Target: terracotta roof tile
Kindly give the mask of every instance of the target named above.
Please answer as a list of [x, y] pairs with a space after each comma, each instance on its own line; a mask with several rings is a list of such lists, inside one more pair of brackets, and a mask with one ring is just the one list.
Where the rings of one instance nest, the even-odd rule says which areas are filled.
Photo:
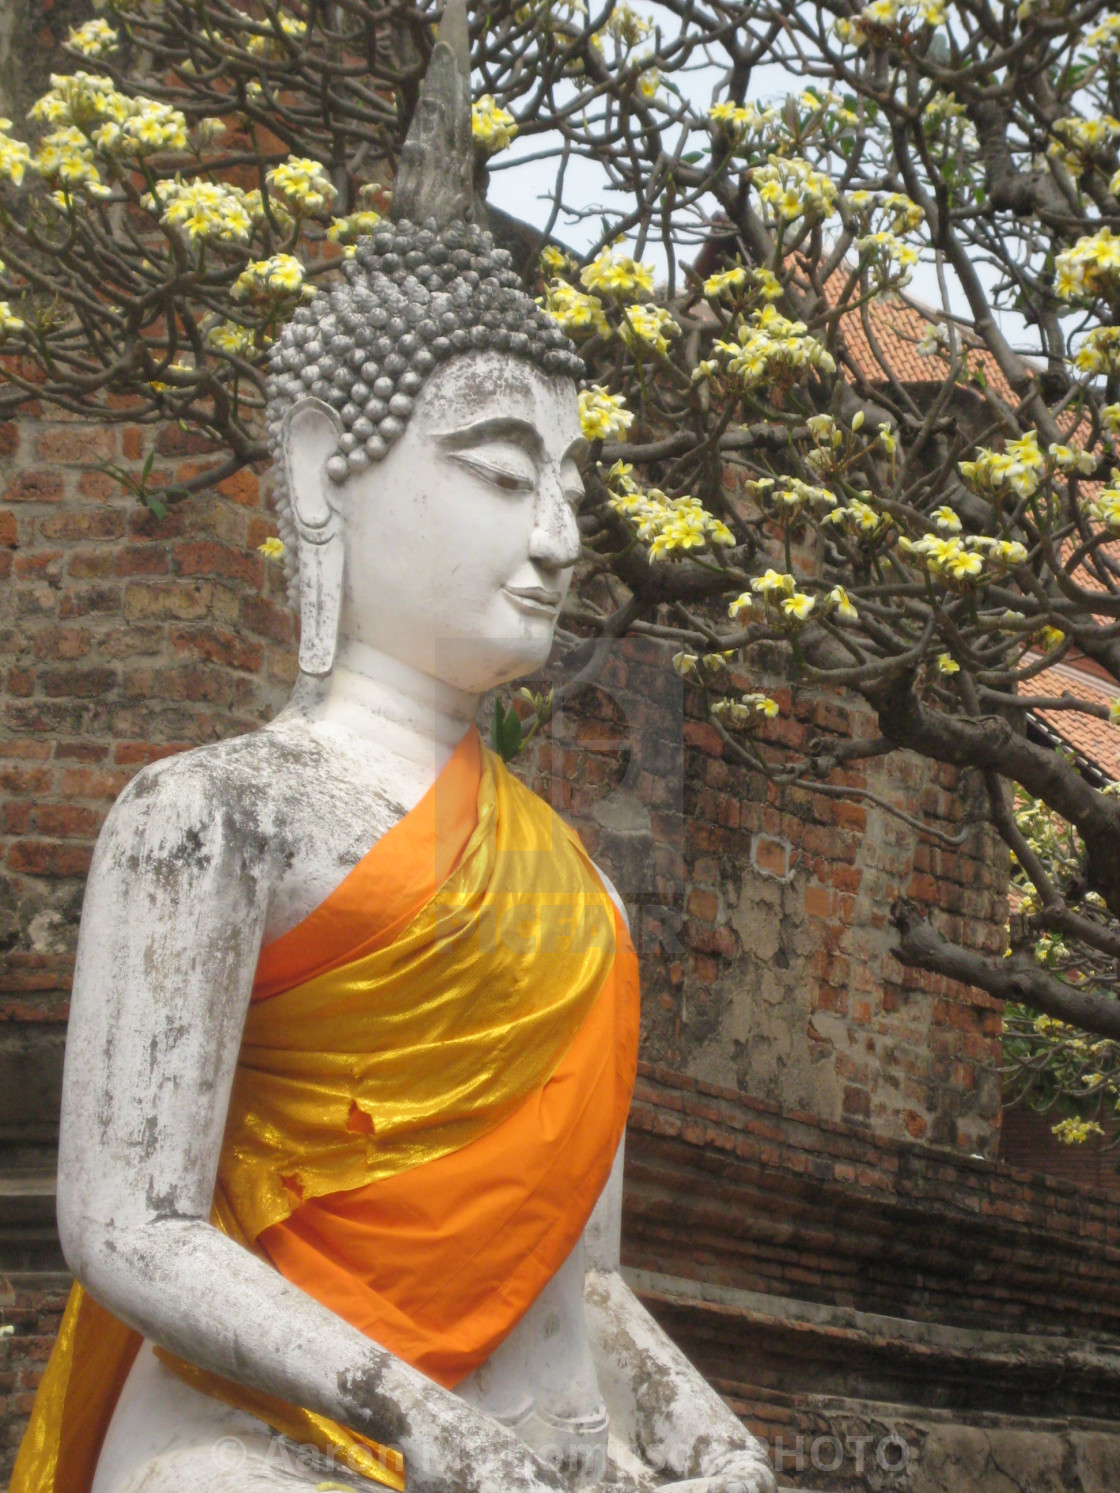
[[[1120, 728], [1102, 719], [1073, 710], [1040, 710], [1034, 713], [1053, 732], [1110, 778], [1120, 780]], [[1117, 697], [1116, 684], [1099, 678], [1073, 665], [1063, 662], [1041, 672], [1023, 690], [1033, 696], [1054, 696], [1069, 695], [1092, 704], [1109, 707]]]

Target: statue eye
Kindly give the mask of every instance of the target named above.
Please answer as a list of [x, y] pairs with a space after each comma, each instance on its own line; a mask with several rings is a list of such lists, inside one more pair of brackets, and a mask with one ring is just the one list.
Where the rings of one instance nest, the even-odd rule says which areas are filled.
[[516, 474], [491, 467], [482, 467], [489, 480], [502, 490], [511, 492], [527, 490], [532, 484], [523, 477]]
[[513, 449], [506, 451], [497, 452], [459, 451], [452, 453], [452, 459], [474, 472], [499, 490], [510, 493], [526, 493], [535, 490], [537, 479], [535, 465], [527, 454]]

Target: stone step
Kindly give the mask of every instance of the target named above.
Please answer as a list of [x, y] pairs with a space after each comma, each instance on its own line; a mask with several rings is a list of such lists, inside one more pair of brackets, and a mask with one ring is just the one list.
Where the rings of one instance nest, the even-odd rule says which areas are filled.
[[0, 1171], [0, 1273], [65, 1271], [65, 1266], [58, 1238], [56, 1215], [56, 1180], [54, 1170]]

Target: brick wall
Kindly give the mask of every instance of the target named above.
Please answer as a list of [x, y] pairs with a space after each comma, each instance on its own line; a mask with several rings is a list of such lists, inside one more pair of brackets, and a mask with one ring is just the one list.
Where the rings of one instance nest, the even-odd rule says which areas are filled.
[[[993, 1156], [998, 1148], [1000, 1021], [998, 1006], [982, 993], [905, 969], [890, 956], [889, 904], [902, 894], [935, 913], [948, 936], [990, 951], [1002, 950], [1007, 860], [992, 830], [981, 823], [961, 846], [934, 844], [879, 806], [776, 787], [732, 758], [690, 689], [682, 693], [668, 666], [668, 650], [638, 638], [615, 646], [598, 685], [571, 699], [526, 770], [532, 782], [572, 820], [629, 903], [643, 962], [643, 1053], [649, 1060], [768, 1100], [889, 1135]], [[969, 814], [953, 771], [902, 753], [833, 775], [832, 783], [859, 788], [953, 836]], [[868, 712], [833, 694], [792, 691], [779, 681], [757, 679], [782, 704], [782, 719], [766, 733], [788, 751], [801, 752], [825, 725], [843, 735], [874, 736]]]
[[[668, 1331], [769, 1446], [782, 1485], [849, 1493], [1113, 1493], [1120, 1484], [1120, 1234], [1113, 1196], [1066, 1181], [1020, 1172], [998, 1163], [869, 1133], [648, 1066], [641, 1072], [628, 1129], [622, 1259], [630, 1280]], [[905, 1450], [908, 1472], [887, 1476], [874, 1453], [889, 1438]]]
[[0, 428], [0, 922], [0, 1143], [19, 1152], [52, 1139], [62, 1038], [78, 915], [94, 838], [115, 796], [141, 765], [174, 750], [252, 729], [275, 713], [293, 677], [293, 625], [278, 572], [255, 551], [271, 530], [253, 472], [243, 472], [214, 492], [190, 499], [159, 521], [93, 462], [136, 464], [154, 439], [159, 473], [182, 481], [198, 468], [200, 442], [173, 427], [155, 433], [130, 426], [102, 429], [54, 418], [49, 425], [30, 418]]

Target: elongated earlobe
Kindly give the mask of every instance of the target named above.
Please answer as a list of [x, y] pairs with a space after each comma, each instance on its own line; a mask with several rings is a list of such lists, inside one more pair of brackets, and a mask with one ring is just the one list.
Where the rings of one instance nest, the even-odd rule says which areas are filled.
[[287, 412], [283, 429], [283, 453], [285, 473], [299, 544], [299, 565], [301, 633], [299, 665], [302, 672], [319, 678], [330, 673], [334, 661], [341, 610], [344, 566], [344, 540], [341, 516], [331, 501], [325, 465], [337, 448], [339, 426], [336, 412], [318, 399], [306, 399]]

